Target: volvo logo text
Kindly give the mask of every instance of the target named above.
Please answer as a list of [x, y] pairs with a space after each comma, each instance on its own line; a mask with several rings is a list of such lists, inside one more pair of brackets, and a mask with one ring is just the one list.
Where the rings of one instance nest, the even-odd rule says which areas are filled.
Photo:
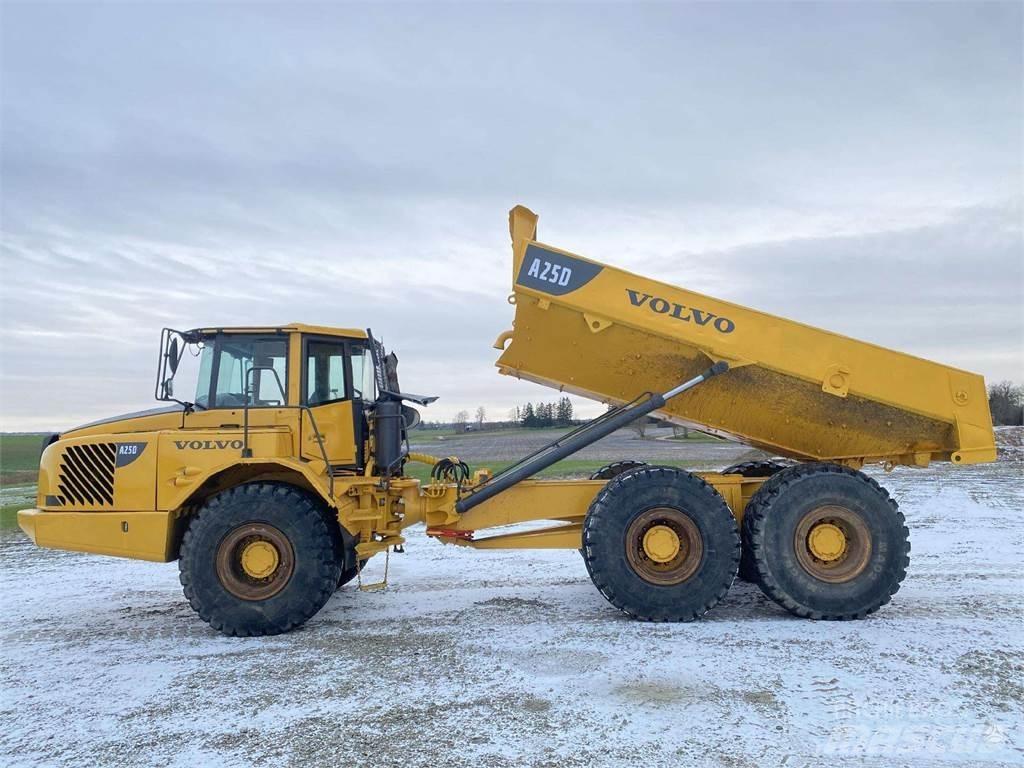
[[243, 441], [238, 439], [234, 440], [209, 440], [201, 441], [197, 440], [189, 441], [174, 441], [176, 448], [180, 450], [190, 449], [191, 450], [206, 450], [243, 449]]
[[663, 314], [683, 322], [692, 322], [700, 326], [710, 325], [723, 334], [731, 333], [735, 328], [735, 324], [731, 319], [698, 309], [671, 302], [663, 298], [640, 292], [630, 289], [626, 289], [631, 304], [635, 307], [646, 307], [658, 314]]

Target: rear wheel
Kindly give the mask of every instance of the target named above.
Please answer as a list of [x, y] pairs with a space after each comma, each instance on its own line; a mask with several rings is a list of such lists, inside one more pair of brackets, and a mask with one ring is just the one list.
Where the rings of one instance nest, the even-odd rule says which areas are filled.
[[584, 560], [594, 583], [611, 604], [634, 618], [649, 621], [690, 621], [703, 615], [723, 597], [734, 579], [739, 558], [740, 544], [735, 520], [721, 495], [699, 477], [670, 467], [637, 468], [610, 481], [593, 501], [583, 524]]
[[762, 487], [747, 506], [744, 523], [759, 584], [767, 596], [797, 616], [815, 619], [838, 620], [862, 618], [889, 602], [905, 577], [909, 561], [909, 532], [896, 504], [881, 486], [864, 474], [839, 465], [815, 463], [797, 466], [776, 475]]
[[[721, 471], [721, 474], [736, 474], [746, 478], [768, 478], [794, 465], [778, 460], [754, 460], [735, 464]], [[741, 528], [742, 552], [738, 572], [738, 576], [741, 580], [749, 582], [756, 582], [757, 578], [745, 532], [745, 528]]]
[[290, 486], [268, 483], [251, 483], [224, 491], [206, 502], [191, 521], [183, 539], [179, 563], [180, 579], [189, 603], [205, 622], [224, 634], [236, 636], [272, 635], [286, 632], [304, 623], [322, 608], [336, 588], [342, 568], [336, 556], [336, 533], [313, 499]]
[[[593, 473], [589, 477], [590, 480], [610, 480], [630, 470], [649, 466], [646, 462], [631, 460], [623, 460], [606, 465]], [[578, 550], [581, 556], [585, 556], [582, 548]]]
[[749, 478], [766, 478], [792, 466], [792, 463], [778, 460], [758, 460], [754, 461], [741, 462], [721, 470], [721, 474], [737, 474]]
[[591, 474], [589, 480], [610, 480], [618, 476], [623, 473], [634, 469], [648, 466], [646, 462], [631, 460], [624, 460], [609, 464]]

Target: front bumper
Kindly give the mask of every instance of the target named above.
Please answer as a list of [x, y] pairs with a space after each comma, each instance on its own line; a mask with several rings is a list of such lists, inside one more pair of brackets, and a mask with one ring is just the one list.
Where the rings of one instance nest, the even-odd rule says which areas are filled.
[[41, 547], [108, 555], [159, 562], [168, 562], [177, 558], [181, 518], [172, 512], [152, 511], [124, 512], [84, 512], [50, 511], [34, 508], [19, 511], [17, 517], [19, 526], [34, 543]]

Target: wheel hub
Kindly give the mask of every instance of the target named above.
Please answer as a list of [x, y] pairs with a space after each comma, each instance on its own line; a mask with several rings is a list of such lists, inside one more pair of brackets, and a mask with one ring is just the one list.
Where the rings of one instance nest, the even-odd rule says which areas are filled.
[[857, 511], [838, 505], [827, 505], [806, 511], [796, 528], [793, 542], [796, 559], [806, 572], [818, 580], [830, 583], [844, 583], [854, 579], [864, 572], [870, 558], [873, 546], [871, 533], [865, 520]]
[[264, 540], [258, 539], [246, 544], [241, 553], [241, 565], [245, 573], [253, 579], [262, 579], [272, 574], [279, 564], [280, 558], [277, 550], [271, 542]]
[[847, 544], [846, 536], [838, 526], [828, 522], [822, 522], [813, 526], [808, 536], [808, 546], [813, 556], [824, 562], [832, 562], [840, 558], [846, 550]]
[[267, 600], [280, 592], [290, 580], [295, 568], [295, 558], [291, 543], [286, 535], [277, 527], [261, 522], [250, 522], [238, 526], [227, 533], [218, 545], [216, 555], [216, 571], [218, 579], [226, 591], [238, 598], [251, 601]]
[[667, 507], [660, 507], [647, 510], [636, 517], [626, 530], [625, 545], [627, 560], [634, 573], [649, 583], [665, 586], [681, 584], [691, 578], [699, 568], [704, 556], [703, 538], [694, 520], [683, 510]]
[[665, 563], [671, 561], [680, 551], [680, 542], [678, 534], [671, 528], [665, 525], [656, 525], [647, 530], [643, 538], [643, 546], [645, 554], [652, 560], [658, 563]]

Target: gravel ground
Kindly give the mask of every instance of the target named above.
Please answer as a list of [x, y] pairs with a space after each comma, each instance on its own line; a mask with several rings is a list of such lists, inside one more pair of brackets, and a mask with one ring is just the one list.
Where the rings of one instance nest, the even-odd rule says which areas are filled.
[[[367, 594], [347, 586], [306, 626], [290, 635], [263, 639], [221, 638], [193, 615], [179, 592], [175, 564], [159, 565], [35, 549], [15, 530], [0, 535], [2, 682], [0, 749], [5, 765], [238, 765], [513, 766], [844, 765], [881, 766], [1021, 765], [1024, 761], [1023, 575], [1019, 560], [1024, 544], [1024, 454], [1019, 431], [1000, 435], [1009, 449], [998, 464], [876, 473], [906, 512], [914, 546], [909, 577], [890, 605], [860, 623], [816, 623], [793, 618], [761, 596], [757, 588], [738, 582], [706, 619], [687, 625], [640, 624], [624, 618], [600, 598], [575, 552], [480, 552], [439, 545], [413, 530], [406, 554], [391, 557], [389, 590]], [[716, 444], [700, 444], [720, 466], [730, 461]]]

